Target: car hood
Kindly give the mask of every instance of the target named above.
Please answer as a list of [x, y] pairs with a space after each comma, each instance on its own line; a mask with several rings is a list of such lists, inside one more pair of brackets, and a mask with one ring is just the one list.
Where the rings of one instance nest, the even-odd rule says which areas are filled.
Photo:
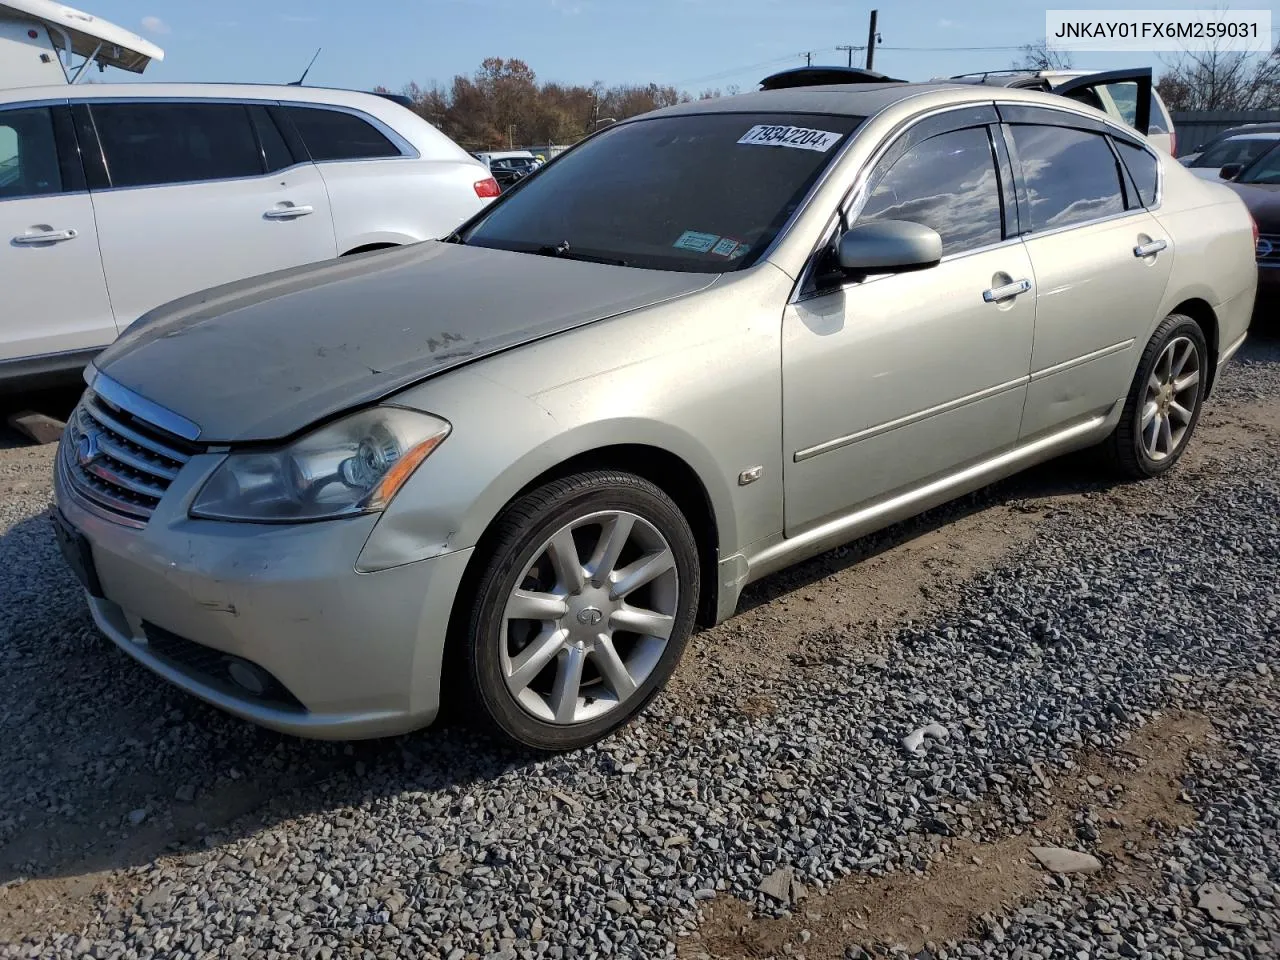
[[1280, 233], [1280, 184], [1255, 184], [1230, 182], [1228, 185], [1240, 195], [1263, 233]]
[[378, 400], [433, 375], [505, 349], [697, 291], [715, 282], [715, 275], [634, 269], [431, 241], [405, 247], [287, 270], [203, 291], [157, 308], [135, 322], [93, 364], [103, 375], [199, 426], [199, 441], [229, 443], [280, 439], [339, 412]]

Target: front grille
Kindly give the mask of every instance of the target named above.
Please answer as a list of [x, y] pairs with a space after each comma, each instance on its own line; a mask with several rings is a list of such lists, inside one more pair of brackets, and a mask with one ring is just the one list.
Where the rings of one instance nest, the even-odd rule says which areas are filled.
[[251, 662], [199, 644], [144, 620], [143, 629], [147, 642], [147, 649], [154, 655], [185, 674], [211, 687], [236, 698], [254, 700], [286, 709], [305, 712], [305, 708], [297, 698], [272, 675], [257, 664], [251, 664], [267, 681], [265, 690], [259, 694], [252, 693], [232, 680], [228, 671], [229, 665], [237, 660], [247, 664]]
[[97, 507], [130, 523], [145, 524], [183, 465], [200, 450], [198, 446], [174, 436], [103, 398], [89, 389], [84, 395], [68, 422], [60, 452], [65, 477], [75, 493]]
[[1280, 264], [1280, 235], [1264, 235], [1259, 236], [1256, 250], [1257, 260], [1261, 263]]

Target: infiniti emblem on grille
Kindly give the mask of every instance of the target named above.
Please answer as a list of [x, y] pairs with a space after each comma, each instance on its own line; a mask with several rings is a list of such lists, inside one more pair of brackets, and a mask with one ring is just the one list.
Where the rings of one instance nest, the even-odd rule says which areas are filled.
[[590, 626], [596, 626], [603, 620], [603, 614], [599, 609], [592, 607], [586, 607], [578, 612], [577, 617], [580, 623]]
[[88, 466], [100, 459], [103, 455], [99, 445], [99, 432], [91, 431], [82, 435], [76, 447], [76, 457], [78, 465], [83, 468]]
[[1261, 259], [1270, 256], [1274, 250], [1274, 246], [1271, 240], [1265, 238], [1261, 238], [1257, 241], [1256, 252], [1257, 258]]

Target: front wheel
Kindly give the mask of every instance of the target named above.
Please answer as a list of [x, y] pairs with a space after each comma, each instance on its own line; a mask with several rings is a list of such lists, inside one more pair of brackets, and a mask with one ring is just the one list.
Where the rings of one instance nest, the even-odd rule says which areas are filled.
[[545, 750], [572, 750], [598, 741], [630, 720], [651, 700], [675, 669], [692, 629], [700, 589], [698, 551], [690, 525], [675, 503], [655, 485], [632, 474], [595, 470], [546, 484], [514, 502], [499, 519], [491, 539], [491, 558], [480, 579], [465, 640], [467, 673], [475, 703], [504, 735], [525, 746]]
[[1123, 475], [1140, 479], [1158, 476], [1170, 470], [1185, 451], [1199, 419], [1210, 372], [1209, 352], [1201, 327], [1189, 317], [1173, 314], [1166, 318], [1157, 329], [1142, 356], [1119, 423], [1104, 445], [1111, 461]]

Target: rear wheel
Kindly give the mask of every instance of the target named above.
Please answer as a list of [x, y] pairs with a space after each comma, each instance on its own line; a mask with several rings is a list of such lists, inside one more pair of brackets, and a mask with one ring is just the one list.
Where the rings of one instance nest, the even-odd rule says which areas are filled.
[[667, 495], [644, 479], [626, 473], [603, 471], [578, 474], [536, 489], [509, 507], [497, 524], [491, 558], [479, 582], [465, 642], [468, 679], [477, 705], [502, 733], [521, 744], [543, 750], [569, 750], [595, 742], [629, 721], [651, 700], [675, 669], [692, 629], [700, 589], [697, 547], [687, 520]]
[[1198, 422], [1210, 374], [1208, 350], [1201, 327], [1189, 317], [1173, 314], [1161, 323], [1144, 352], [1127, 398], [1120, 422], [1104, 445], [1110, 459], [1122, 474], [1135, 478], [1155, 477], [1171, 469], [1184, 452]]

